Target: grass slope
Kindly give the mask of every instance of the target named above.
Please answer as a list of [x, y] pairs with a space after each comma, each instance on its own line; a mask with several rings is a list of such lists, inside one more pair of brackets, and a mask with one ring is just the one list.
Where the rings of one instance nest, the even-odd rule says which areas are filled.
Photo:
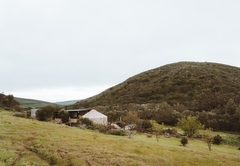
[[30, 99], [15, 97], [16, 100], [20, 103], [20, 107], [25, 108], [31, 107], [32, 108], [42, 107], [48, 105], [57, 105], [54, 103], [49, 102], [38, 100]]
[[240, 102], [240, 68], [222, 64], [202, 62], [204, 63], [196, 62], [180, 62], [176, 63], [170, 64], [144, 72], [134, 76], [119, 84], [93, 97], [80, 101], [73, 106], [76, 107], [85, 107], [117, 105], [132, 103], [138, 104], [157, 103], [163, 102], [165, 101], [172, 105], [178, 103], [184, 104], [188, 109], [198, 111], [206, 110], [207, 111], [223, 105], [231, 98], [236, 102]]
[[106, 135], [92, 131], [60, 125], [15, 117], [13, 117], [11, 112], [0, 111], [0, 165], [13, 165], [17, 166], [28, 165], [34, 166], [61, 165], [92, 165], [97, 166], [108, 165], [115, 166], [126, 165], [153, 166], [170, 165], [168, 166], [181, 165], [187, 166], [194, 165], [207, 165], [222, 166], [226, 165], [237, 166], [240, 162], [240, 151], [234, 147], [224, 146], [224, 145], [212, 147], [213, 151], [208, 151], [207, 145], [201, 141], [190, 140], [187, 147], [180, 146], [179, 139], [173, 138], [161, 138], [158, 143], [155, 138], [147, 138], [146, 135], [138, 134], [131, 140], [126, 137]]

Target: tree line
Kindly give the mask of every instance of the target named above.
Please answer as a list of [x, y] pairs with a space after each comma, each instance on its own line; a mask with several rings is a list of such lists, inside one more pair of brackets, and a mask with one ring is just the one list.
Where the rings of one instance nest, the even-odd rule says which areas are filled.
[[16, 109], [20, 109], [19, 108], [20, 103], [15, 99], [13, 95], [9, 94], [11, 95], [5, 95], [4, 93], [0, 93], [0, 107], [4, 107]]
[[169, 125], [173, 125], [173, 126], [177, 124], [179, 118], [186, 116], [196, 116], [201, 123], [204, 124], [205, 128], [210, 128], [214, 130], [231, 131], [235, 131], [240, 132], [240, 104], [236, 102], [232, 99], [229, 99], [227, 103], [224, 105], [207, 111], [203, 110], [194, 111], [187, 108], [184, 104], [179, 104], [181, 103], [170, 105], [169, 103], [165, 102], [154, 104], [129, 104], [114, 106], [99, 106], [93, 107], [107, 115], [110, 122], [114, 122], [118, 121], [129, 112], [136, 112], [138, 117], [143, 120], [154, 120], [159, 124], [163, 123]]

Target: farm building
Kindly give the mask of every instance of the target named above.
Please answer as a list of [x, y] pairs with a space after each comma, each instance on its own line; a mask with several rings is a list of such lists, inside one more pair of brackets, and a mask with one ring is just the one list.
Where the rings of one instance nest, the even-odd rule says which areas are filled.
[[93, 109], [92, 110], [82, 116], [84, 118], [88, 118], [94, 122], [92, 123], [99, 124], [107, 125], [108, 122], [107, 117], [107, 116]]
[[[74, 109], [70, 110], [66, 110], [69, 114], [69, 121], [70, 125], [72, 123], [77, 123], [78, 117], [81, 116], [82, 116], [91, 110], [92, 109]], [[60, 111], [56, 111], [54, 114], [54, 118], [56, 123], [61, 123], [61, 120], [59, 116], [58, 118], [58, 112]]]
[[[98, 124], [102, 124], [107, 125], [107, 116], [93, 109], [75, 109], [71, 110], [66, 110], [69, 114], [69, 121], [70, 125], [75, 123], [77, 123], [77, 121], [80, 115], [81, 116], [84, 118], [88, 118], [94, 122], [94, 123]], [[58, 112], [60, 111], [56, 111], [54, 115], [55, 121], [57, 123], [61, 123], [61, 120], [59, 116], [58, 118]]]

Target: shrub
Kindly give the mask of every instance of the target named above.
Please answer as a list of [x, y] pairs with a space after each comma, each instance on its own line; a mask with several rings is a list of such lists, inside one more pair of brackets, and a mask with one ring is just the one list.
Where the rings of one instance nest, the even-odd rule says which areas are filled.
[[240, 144], [240, 140], [236, 137], [230, 136], [226, 137], [224, 137], [223, 141], [222, 139], [222, 143], [230, 145], [233, 145], [238, 146]]
[[26, 114], [21, 112], [16, 112], [12, 115], [18, 117], [24, 117], [22, 118], [26, 117]]
[[58, 113], [58, 117], [60, 117], [62, 122], [62, 123], [66, 123], [69, 122], [69, 113], [65, 110], [61, 109], [63, 110], [60, 110]]
[[31, 116], [31, 110], [27, 110], [26, 114], [27, 118], [30, 118]]
[[177, 134], [177, 129], [173, 128], [163, 128], [163, 133], [167, 133], [175, 135]]
[[111, 128], [112, 127], [108, 126], [100, 124], [94, 124], [93, 126], [95, 131], [96, 130], [97, 130], [102, 133], [106, 133], [104, 134], [108, 133], [108, 132]]
[[182, 137], [182, 139], [180, 141], [183, 146], [186, 146], [184, 145], [188, 144], [188, 139], [186, 137]]
[[119, 121], [115, 123], [117, 124], [117, 125], [122, 128], [126, 125], [126, 123], [122, 121]]
[[115, 135], [121, 136], [125, 136], [126, 134], [127, 133], [123, 130], [114, 130], [110, 132], [110, 134]]
[[217, 144], [217, 145], [221, 144], [222, 140], [223, 140], [221, 136], [219, 135], [217, 135], [213, 137], [213, 144]]
[[87, 126], [93, 126], [93, 121], [88, 118], [79, 118], [78, 121], [78, 123], [83, 124], [85, 124]]
[[137, 124], [137, 130], [141, 132], [146, 132], [151, 131], [152, 127], [152, 125], [150, 121], [151, 120], [139, 120]]
[[41, 121], [48, 121], [52, 120], [55, 110], [56, 112], [58, 108], [56, 106], [48, 105], [43, 107], [42, 108], [37, 110], [36, 113], [36, 118]]

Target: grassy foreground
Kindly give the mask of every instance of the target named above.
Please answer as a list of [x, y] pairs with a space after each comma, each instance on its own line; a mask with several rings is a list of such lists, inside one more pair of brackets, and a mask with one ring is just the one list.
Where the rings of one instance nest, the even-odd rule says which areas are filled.
[[70, 165], [74, 166], [79, 165], [90, 165], [95, 166], [116, 165], [123, 166], [127, 165], [154, 166], [168, 165], [169, 166], [180, 165], [184, 166], [201, 165], [222, 165], [237, 166], [240, 162], [240, 152], [237, 148], [223, 145], [213, 145], [212, 150], [214, 151], [208, 151], [208, 148], [205, 142], [194, 140], [189, 140], [189, 144], [185, 147], [180, 145], [179, 139], [175, 138], [160, 138], [158, 143], [154, 137], [148, 139], [146, 135], [140, 134], [135, 135], [133, 139], [129, 139], [126, 137], [106, 135], [92, 131], [44, 122], [35, 121], [28, 119], [13, 117], [11, 112], [0, 111], [0, 166], [8, 165], [13, 166], [36, 166], [59, 165]]

